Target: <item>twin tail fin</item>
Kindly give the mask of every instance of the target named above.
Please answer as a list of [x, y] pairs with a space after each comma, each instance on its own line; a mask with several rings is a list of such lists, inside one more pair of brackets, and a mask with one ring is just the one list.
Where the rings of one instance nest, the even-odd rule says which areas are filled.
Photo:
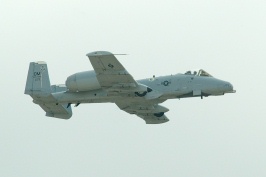
[[46, 116], [64, 119], [69, 119], [72, 115], [72, 110], [70, 105], [57, 103], [56, 99], [53, 97], [52, 93], [58, 92], [65, 91], [67, 90], [65, 86], [62, 86], [50, 85], [50, 81], [48, 72], [48, 68], [46, 63], [42, 61], [37, 61], [39, 62], [31, 62], [29, 66], [28, 74], [24, 93], [31, 96], [33, 98], [33, 102], [37, 104], [46, 112]]

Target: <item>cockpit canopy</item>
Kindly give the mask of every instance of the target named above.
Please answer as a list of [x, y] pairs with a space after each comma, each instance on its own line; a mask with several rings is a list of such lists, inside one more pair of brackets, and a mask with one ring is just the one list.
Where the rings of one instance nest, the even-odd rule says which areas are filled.
[[202, 69], [198, 69], [200, 70], [192, 70], [185, 72], [185, 75], [190, 75], [201, 76], [208, 77], [212, 77], [212, 75], [211, 75]]

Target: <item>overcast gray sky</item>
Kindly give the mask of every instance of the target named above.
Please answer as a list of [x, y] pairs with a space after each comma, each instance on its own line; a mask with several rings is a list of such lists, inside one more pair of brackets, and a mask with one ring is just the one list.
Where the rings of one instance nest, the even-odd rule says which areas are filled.
[[[116, 0], [96, 1], [64, 1], [12, 0], [0, 2], [0, 37], [1, 81], [0, 152], [0, 177], [83, 177], [87, 176], [108, 177], [165, 177], [266, 177], [266, 111], [265, 107], [266, 85], [265, 77], [266, 39], [266, 1], [262, 0], [182, 0], [146, 1], [140, 0], [128, 1]], [[31, 97], [23, 95], [29, 62], [43, 60], [48, 63], [50, 78], [53, 84], [64, 83], [67, 76], [80, 71], [93, 69], [85, 54], [97, 50], [104, 50], [116, 53], [125, 53], [130, 55], [117, 57], [120, 61], [136, 79], [177, 73], [196, 68], [203, 68], [217, 78], [230, 81], [234, 86], [238, 93], [216, 97], [169, 100], [162, 104], [171, 110], [166, 114], [170, 120], [168, 123], [159, 125], [147, 125], [139, 118], [121, 111], [113, 104], [85, 104], [73, 109], [74, 116], [68, 121], [45, 117], [43, 110], [32, 103]]]

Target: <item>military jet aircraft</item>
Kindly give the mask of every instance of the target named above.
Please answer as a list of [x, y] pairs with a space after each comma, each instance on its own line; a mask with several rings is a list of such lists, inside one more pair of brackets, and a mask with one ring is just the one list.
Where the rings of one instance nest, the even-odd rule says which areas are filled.
[[114, 103], [122, 110], [130, 114], [134, 114], [143, 119], [148, 124], [159, 124], [169, 121], [165, 114], [169, 109], [159, 104], [169, 99], [192, 97], [204, 97], [222, 95], [226, 93], [236, 93], [231, 83], [215, 78], [202, 69], [195, 71], [188, 71], [183, 74], [179, 74], [156, 77], [154, 76], [150, 78], [136, 81], [122, 65], [112, 53], [105, 51], [96, 51], [87, 54], [88, 57], [94, 69], [93, 71], [78, 72], [68, 77], [64, 85], [50, 85], [47, 64], [42, 61], [30, 63], [26, 85], [25, 92], [33, 98], [33, 102], [37, 104], [46, 112], [46, 116], [64, 119], [69, 119], [72, 115], [71, 104], [77, 105], [85, 103]]

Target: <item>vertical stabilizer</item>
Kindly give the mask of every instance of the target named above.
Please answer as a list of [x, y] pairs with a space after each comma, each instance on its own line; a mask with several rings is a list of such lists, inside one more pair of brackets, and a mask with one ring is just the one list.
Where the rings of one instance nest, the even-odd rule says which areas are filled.
[[54, 98], [52, 93], [65, 91], [68, 89], [64, 86], [57, 86], [55, 85], [51, 86], [49, 77], [48, 72], [47, 64], [42, 61], [38, 61], [40, 62], [32, 62], [30, 63], [28, 73], [26, 85], [24, 93], [31, 96], [33, 98], [33, 102], [37, 104], [46, 112], [46, 116], [64, 119], [69, 119], [72, 115], [72, 111], [71, 107], [67, 104], [62, 104], [58, 103], [56, 99]]
[[43, 95], [47, 94], [46, 95], [51, 93], [50, 79], [49, 78], [47, 65], [45, 62], [41, 61], [37, 62], [31, 62], [29, 67], [26, 85], [25, 92], [23, 93], [30, 95], [39, 94]]

